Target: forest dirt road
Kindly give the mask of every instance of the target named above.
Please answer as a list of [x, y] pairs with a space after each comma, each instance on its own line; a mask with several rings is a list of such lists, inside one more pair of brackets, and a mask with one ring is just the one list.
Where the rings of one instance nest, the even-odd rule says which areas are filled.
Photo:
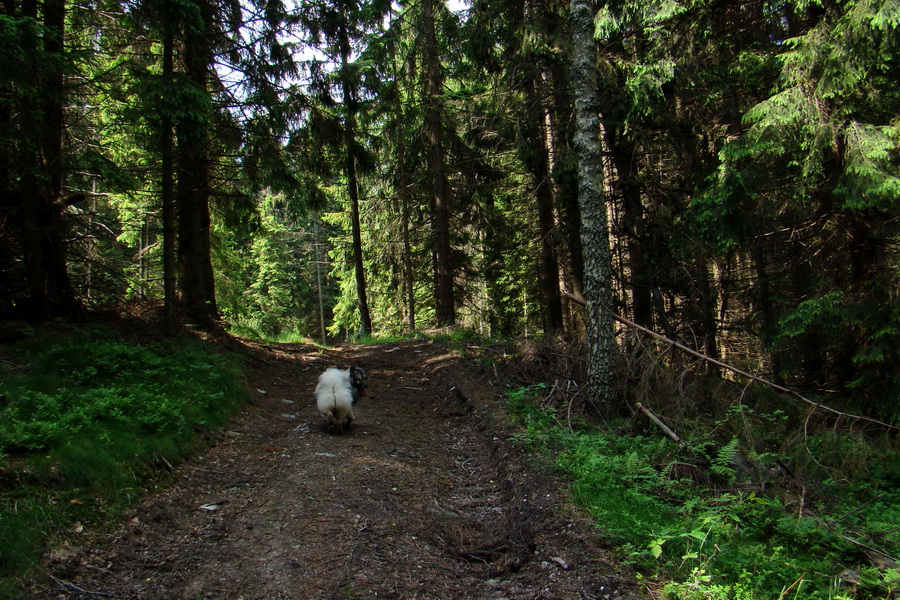
[[[172, 486], [142, 502], [107, 533], [87, 533], [58, 549], [44, 563], [47, 577], [34, 585], [28, 598], [253, 599], [562, 599], [641, 598], [637, 586], [597, 543], [591, 527], [568, 502], [565, 486], [531, 464], [521, 447], [508, 438], [514, 430], [503, 417], [501, 393], [478, 368], [445, 348], [421, 339], [392, 344], [321, 350], [300, 345], [259, 346], [247, 344], [252, 400], [211, 449], [176, 467]], [[356, 419], [349, 433], [341, 436], [326, 433], [312, 397], [319, 372], [330, 366], [345, 368], [355, 362], [370, 371], [369, 397], [356, 406]]]

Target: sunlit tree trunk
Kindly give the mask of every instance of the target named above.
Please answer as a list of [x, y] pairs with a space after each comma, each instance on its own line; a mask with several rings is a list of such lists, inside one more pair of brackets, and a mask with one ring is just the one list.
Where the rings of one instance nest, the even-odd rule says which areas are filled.
[[340, 29], [341, 82], [345, 114], [344, 125], [345, 175], [347, 179], [347, 188], [351, 211], [352, 242], [358, 306], [360, 317], [360, 335], [369, 335], [372, 331], [372, 323], [369, 309], [362, 248], [360, 216], [355, 148], [356, 99], [353, 87], [353, 78], [349, 71], [350, 51], [349, 35], [343, 25]]
[[573, 58], [571, 75], [575, 98], [576, 116], [575, 150], [578, 160], [579, 186], [579, 203], [581, 214], [581, 233], [584, 261], [584, 295], [586, 303], [586, 327], [587, 379], [589, 399], [602, 415], [611, 416], [617, 412], [616, 371], [617, 348], [614, 335], [614, 314], [612, 284], [612, 270], [607, 212], [603, 187], [603, 174], [597, 94], [596, 48], [593, 35], [593, 11], [586, 0], [571, 0], [570, 11]]

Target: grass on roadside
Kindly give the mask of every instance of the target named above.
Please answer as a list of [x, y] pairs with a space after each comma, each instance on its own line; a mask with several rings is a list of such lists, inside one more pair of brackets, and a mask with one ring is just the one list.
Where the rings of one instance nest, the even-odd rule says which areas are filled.
[[18, 577], [36, 564], [49, 541], [67, 530], [109, 517], [141, 496], [148, 482], [197, 447], [207, 433], [223, 425], [247, 396], [236, 364], [195, 341], [176, 340], [146, 345], [124, 342], [113, 330], [87, 327], [61, 339], [28, 342], [13, 348], [10, 360], [15, 366], [0, 374], [0, 590], [0, 597], [14, 597]]
[[[586, 427], [570, 430], [551, 407], [541, 404], [543, 386], [529, 386], [508, 394], [509, 407], [524, 427], [520, 440], [539, 454], [550, 458], [571, 484], [574, 500], [590, 512], [603, 536], [620, 556], [633, 564], [638, 572], [667, 581], [662, 592], [664, 598], [684, 600], [843, 599], [882, 599], [895, 597], [900, 589], [900, 571], [893, 565], [873, 566], [872, 548], [879, 547], [895, 553], [900, 547], [900, 453], [894, 445], [873, 442], [832, 431], [823, 431], [806, 440], [803, 456], [815, 451], [820, 460], [852, 460], [853, 467], [841, 480], [823, 480], [800, 499], [792, 489], [774, 484], [764, 486], [745, 479], [735, 459], [743, 451], [736, 437], [716, 442], [711, 436], [693, 438], [683, 448], [661, 435], [619, 435]], [[760, 463], [801, 462], [799, 456], [754, 456]]]

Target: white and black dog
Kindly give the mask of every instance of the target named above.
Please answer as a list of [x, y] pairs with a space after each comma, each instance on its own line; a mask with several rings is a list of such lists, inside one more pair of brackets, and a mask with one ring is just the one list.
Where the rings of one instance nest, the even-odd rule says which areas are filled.
[[328, 427], [342, 434], [350, 425], [354, 418], [352, 407], [360, 397], [365, 397], [368, 384], [368, 372], [363, 368], [355, 365], [346, 370], [329, 368], [320, 375], [318, 384], [315, 391], [318, 411], [327, 418]]

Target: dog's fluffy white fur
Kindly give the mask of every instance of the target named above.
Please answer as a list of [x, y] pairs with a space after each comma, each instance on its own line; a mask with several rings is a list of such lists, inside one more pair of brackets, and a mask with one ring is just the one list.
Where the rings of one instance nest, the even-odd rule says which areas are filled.
[[350, 425], [354, 417], [352, 407], [359, 395], [359, 391], [354, 389], [354, 383], [351, 377], [351, 369], [344, 370], [329, 368], [320, 375], [318, 384], [315, 391], [318, 411], [327, 418], [328, 426], [342, 432]]

